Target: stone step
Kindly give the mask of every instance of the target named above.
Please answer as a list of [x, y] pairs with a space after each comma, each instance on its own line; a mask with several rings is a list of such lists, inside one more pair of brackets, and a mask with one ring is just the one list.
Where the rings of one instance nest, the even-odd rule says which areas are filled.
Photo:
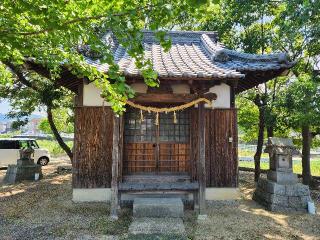
[[129, 235], [128, 239], [148, 239], [152, 240], [159, 239], [166, 239], [170, 240], [177, 239], [187, 239], [184, 225], [182, 219], [178, 218], [135, 218], [131, 224], [129, 228]]
[[159, 218], [163, 217], [168, 218], [178, 218], [183, 217], [184, 210], [184, 206], [182, 200], [179, 198], [136, 198], [134, 199], [133, 208], [133, 216], [137, 218], [142, 217], [148, 217]]
[[191, 179], [192, 178], [188, 175], [159, 175], [155, 176], [154, 174], [148, 175], [142, 174], [144, 175], [140, 175], [136, 174], [138, 175], [127, 175], [123, 176], [123, 182], [132, 183], [159, 183], [157, 184], [162, 183], [190, 183]]
[[124, 182], [119, 184], [119, 191], [125, 192], [136, 191], [195, 191], [199, 189], [199, 183], [197, 182], [188, 183], [186, 182], [166, 183], [154, 183], [146, 181], [145, 183]]

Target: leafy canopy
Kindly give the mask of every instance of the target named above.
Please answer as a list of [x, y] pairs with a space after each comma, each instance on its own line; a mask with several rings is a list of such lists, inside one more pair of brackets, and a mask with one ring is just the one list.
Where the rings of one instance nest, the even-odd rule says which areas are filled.
[[[65, 108], [59, 108], [61, 109], [57, 109], [53, 110], [54, 121], [57, 128], [59, 132], [70, 133], [74, 133], [74, 119], [73, 112], [69, 110], [71, 109]], [[45, 133], [50, 134], [52, 134], [52, 130], [49, 123], [47, 119], [42, 119], [39, 125], [39, 129]]]
[[[141, 41], [142, 35], [140, 30], [144, 28], [157, 31], [157, 36], [164, 48], [169, 48], [170, 40], [166, 39], [163, 30], [168, 29], [186, 20], [190, 12], [196, 12], [198, 6], [204, 1], [188, 0], [163, 1], [159, 0], [111, 0], [107, 1], [99, 0], [13, 0], [2, 0], [0, 4], [0, 84], [5, 85], [12, 83], [15, 76], [11, 72], [8, 67], [11, 64], [18, 66], [24, 70], [35, 70], [27, 68], [25, 63], [28, 61], [43, 66], [50, 71], [49, 79], [54, 82], [59, 76], [62, 64], [78, 76], [93, 81], [101, 88], [106, 99], [112, 104], [115, 111], [123, 110], [123, 105], [126, 98], [131, 97], [133, 93], [119, 72], [119, 68], [115, 63], [110, 50], [103, 41], [102, 38], [107, 31], [112, 31], [123, 46], [128, 49], [128, 53], [136, 59], [136, 65], [140, 68], [146, 83], [150, 86], [158, 86], [157, 75], [152, 71], [150, 62], [144, 59]], [[102, 62], [108, 63], [110, 67], [108, 74], [101, 73], [86, 64], [82, 56], [79, 52], [79, 46], [89, 46], [91, 51], [99, 53]]]
[[[218, 31], [220, 39], [228, 47], [251, 53], [287, 52], [291, 59], [297, 62], [296, 66], [292, 69], [292, 73], [286, 78], [278, 78], [263, 85], [243, 93], [238, 97], [239, 117], [239, 127], [245, 134], [245, 140], [251, 140], [257, 135], [258, 127], [258, 116], [257, 109], [254, 105], [259, 106], [264, 111], [265, 119], [264, 123], [267, 127], [271, 127], [279, 131], [279, 134], [284, 135], [288, 134], [288, 129], [287, 121], [283, 116], [280, 110], [277, 109], [277, 102], [284, 93], [290, 84], [294, 82], [291, 77], [295, 75], [296, 77], [302, 74], [307, 74], [306, 86], [308, 86], [307, 82], [311, 81], [313, 72], [313, 65], [320, 53], [320, 30], [319, 26], [320, 18], [320, 1], [309, 0], [305, 1], [297, 0], [286, 0], [282, 1], [264, 0], [249, 1], [243, 0], [222, 0], [219, 5], [215, 4], [211, 4], [209, 8], [201, 10], [208, 12], [200, 21], [197, 28], [204, 30], [214, 30]], [[298, 99], [302, 97], [299, 92], [291, 91], [290, 94]], [[316, 102], [306, 101], [305, 104], [311, 104], [308, 106], [313, 107]], [[310, 113], [305, 118], [309, 117], [313, 118], [318, 115], [314, 115]], [[297, 106], [296, 113], [304, 109]], [[303, 85], [301, 78], [297, 84]], [[312, 92], [305, 91], [306, 96]], [[305, 114], [301, 111], [301, 116]]]
[[[278, 104], [279, 109], [282, 113], [282, 117], [285, 119], [288, 126], [291, 126], [296, 129], [307, 125], [317, 127], [319, 128], [320, 124], [320, 83], [318, 78], [310, 78], [310, 75], [306, 74], [302, 74], [296, 79], [292, 82], [288, 84], [287, 88], [283, 90], [280, 98]], [[319, 131], [320, 134], [320, 128]]]

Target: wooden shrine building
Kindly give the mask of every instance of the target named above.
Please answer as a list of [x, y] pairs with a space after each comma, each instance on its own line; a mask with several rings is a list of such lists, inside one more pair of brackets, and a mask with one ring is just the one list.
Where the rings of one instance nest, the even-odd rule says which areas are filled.
[[[145, 50], [145, 56], [151, 60], [160, 82], [160, 88], [151, 88], [146, 85], [134, 61], [111, 34], [105, 37], [114, 54], [114, 58], [124, 75], [128, 84], [135, 90], [137, 96], [129, 101], [139, 106], [162, 108], [178, 107], [204, 97], [213, 102], [212, 107], [204, 101], [174, 112], [164, 112], [142, 111], [138, 108], [128, 106], [125, 113], [119, 117], [115, 117], [109, 103], [100, 97], [100, 92], [94, 84], [79, 79], [66, 82], [66, 86], [77, 94], [75, 110], [75, 130], [73, 172], [73, 201], [111, 201], [113, 209], [117, 209], [118, 204], [128, 202], [141, 194], [156, 195], [170, 194], [178, 195], [200, 207], [200, 213], [205, 210], [205, 200], [214, 200], [233, 199], [238, 197], [237, 114], [235, 103], [235, 95], [287, 72], [293, 63], [288, 60], [285, 54], [258, 55], [241, 53], [225, 48], [218, 42], [216, 32], [172, 31], [168, 33], [172, 40], [172, 46], [167, 53], [161, 48], [153, 33], [149, 31], [144, 31], [143, 45]], [[108, 66], [86, 56], [87, 62], [101, 71], [108, 72]]]

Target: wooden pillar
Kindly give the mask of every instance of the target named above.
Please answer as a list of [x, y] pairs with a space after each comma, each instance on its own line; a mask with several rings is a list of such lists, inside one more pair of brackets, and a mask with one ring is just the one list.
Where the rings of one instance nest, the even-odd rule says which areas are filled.
[[118, 219], [119, 200], [118, 187], [119, 173], [120, 153], [120, 121], [121, 123], [120, 117], [114, 114], [113, 121], [113, 139], [112, 160], [112, 170], [111, 191], [111, 209], [110, 214], [112, 219]]
[[230, 87], [230, 108], [235, 108], [235, 87], [236, 86], [232, 85]]
[[204, 216], [206, 216], [206, 202], [205, 198], [206, 182], [206, 178], [205, 157], [205, 126], [205, 108], [204, 103], [199, 103], [198, 106], [198, 140], [199, 148], [198, 146], [199, 152], [198, 170], [199, 192], [199, 215]]

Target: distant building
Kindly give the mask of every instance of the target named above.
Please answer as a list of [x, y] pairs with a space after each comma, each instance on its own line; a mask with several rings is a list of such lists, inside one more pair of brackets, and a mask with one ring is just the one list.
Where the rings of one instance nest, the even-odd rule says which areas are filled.
[[4, 133], [8, 133], [12, 131], [13, 131], [12, 124], [13, 126], [13, 122], [11, 121], [9, 121], [5, 123], [6, 128]]
[[6, 123], [0, 122], [0, 133], [5, 133], [6, 129]]
[[34, 118], [30, 120], [29, 121], [26, 125], [21, 128], [21, 130], [24, 134], [25, 133], [32, 135], [37, 135], [43, 133], [39, 130], [39, 126], [42, 119], [40, 118]]
[[30, 120], [28, 124], [29, 126], [29, 131], [33, 134], [38, 134], [40, 133], [39, 126], [42, 119], [34, 119]]

